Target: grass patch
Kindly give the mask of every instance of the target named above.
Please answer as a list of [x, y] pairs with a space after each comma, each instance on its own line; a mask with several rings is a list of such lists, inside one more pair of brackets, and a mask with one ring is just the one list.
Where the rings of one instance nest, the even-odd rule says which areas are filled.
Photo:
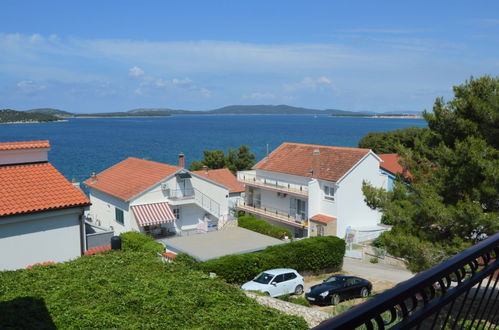
[[238, 226], [250, 230], [269, 236], [279, 239], [283, 239], [286, 237], [291, 238], [293, 237], [292, 232], [288, 229], [278, 226], [272, 225], [265, 221], [257, 218], [252, 215], [247, 215], [238, 217]]
[[310, 307], [311, 305], [307, 299], [303, 296], [302, 295], [298, 296], [292, 295], [286, 294], [288, 295], [285, 295], [277, 297], [277, 299], [278, 299], [289, 302], [307, 307]]

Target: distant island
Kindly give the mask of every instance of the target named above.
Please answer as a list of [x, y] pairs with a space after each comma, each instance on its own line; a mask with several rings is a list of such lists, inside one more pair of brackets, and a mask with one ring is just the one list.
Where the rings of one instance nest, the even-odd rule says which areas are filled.
[[158, 116], [165, 117], [173, 115], [221, 115], [225, 114], [238, 115], [323, 115], [343, 117], [363, 117], [386, 118], [421, 118], [421, 112], [390, 112], [378, 113], [370, 111], [359, 112], [334, 109], [325, 109], [325, 110], [297, 107], [286, 105], [232, 105], [205, 111], [162, 108], [139, 108], [121, 112], [91, 113], [74, 113], [58, 109], [50, 108], [40, 108], [22, 111], [8, 109], [2, 111], [6, 113], [0, 117], [0, 123], [35, 122], [42, 122], [55, 121], [68, 118], [104, 118], [111, 117], [115, 118], [120, 117], [145, 117]]
[[32, 112], [18, 111], [9, 109], [0, 110], [0, 123], [35, 123], [46, 122], [61, 121], [61, 118], [53, 115], [41, 113]]

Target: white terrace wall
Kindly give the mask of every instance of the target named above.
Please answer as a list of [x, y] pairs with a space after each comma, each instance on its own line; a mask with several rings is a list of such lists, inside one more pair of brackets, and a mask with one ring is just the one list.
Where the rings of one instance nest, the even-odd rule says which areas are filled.
[[38, 263], [50, 261], [59, 262], [67, 261], [81, 256], [80, 215], [83, 212], [81, 208], [70, 209], [26, 215], [22, 215], [2, 218], [0, 221], [0, 271], [5, 270], [12, 270], [21, 268]]
[[335, 199], [338, 206], [338, 222], [337, 233], [338, 237], [344, 237], [347, 226], [356, 227], [374, 226], [380, 222], [381, 213], [373, 210], [368, 207], [365, 202], [362, 187], [363, 180], [369, 182], [376, 187], [383, 187], [383, 180], [379, 170], [379, 162], [374, 155], [370, 154], [360, 163], [339, 183], [340, 187], [337, 192]]
[[206, 180], [192, 174], [192, 178], [190, 180], [193, 188], [201, 192], [206, 196], [210, 198], [220, 205], [220, 214], [225, 215], [229, 213], [229, 192], [228, 188]]

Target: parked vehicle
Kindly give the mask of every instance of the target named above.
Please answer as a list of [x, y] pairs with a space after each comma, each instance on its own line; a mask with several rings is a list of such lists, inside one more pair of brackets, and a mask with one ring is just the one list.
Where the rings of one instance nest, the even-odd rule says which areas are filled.
[[367, 280], [358, 277], [352, 276], [335, 275], [324, 280], [322, 284], [315, 285], [306, 291], [305, 295], [307, 300], [312, 303], [320, 305], [325, 305], [329, 304], [336, 305], [343, 300], [359, 297], [365, 298], [370, 295], [372, 288], [372, 284]]
[[261, 273], [252, 280], [242, 285], [242, 290], [253, 291], [259, 291], [269, 295], [275, 297], [287, 294], [303, 294], [304, 282], [303, 278], [296, 270], [290, 269], [273, 269], [271, 270], [267, 270]]

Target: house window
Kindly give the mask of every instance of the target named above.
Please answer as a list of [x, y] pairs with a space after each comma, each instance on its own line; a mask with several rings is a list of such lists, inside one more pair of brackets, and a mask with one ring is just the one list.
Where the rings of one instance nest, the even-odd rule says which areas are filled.
[[174, 215], [177, 220], [180, 219], [180, 208], [176, 207], [178, 208], [173, 208], [173, 210], [172, 210]]
[[318, 225], [316, 226], [317, 232], [317, 236], [324, 236], [324, 226], [320, 225]]
[[115, 209], [115, 218], [116, 222], [121, 223], [119, 224], [124, 225], [124, 215], [123, 210], [116, 208]]
[[325, 199], [327, 199], [333, 201], [336, 199], [334, 197], [335, 193], [335, 188], [331, 186], [324, 186], [324, 193]]

